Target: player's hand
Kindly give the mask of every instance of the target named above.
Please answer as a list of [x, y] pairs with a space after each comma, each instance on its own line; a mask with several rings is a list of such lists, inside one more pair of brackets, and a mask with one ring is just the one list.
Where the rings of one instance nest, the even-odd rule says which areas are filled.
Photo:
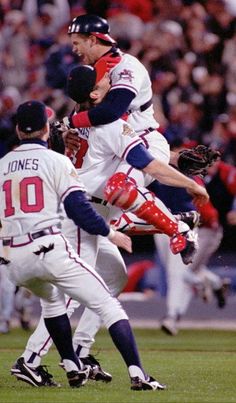
[[80, 140], [76, 129], [70, 129], [63, 132], [63, 138], [65, 145], [66, 148], [70, 151], [78, 151], [80, 147]]
[[228, 212], [226, 216], [227, 220], [227, 223], [230, 225], [236, 225], [236, 210], [232, 210]]
[[125, 234], [118, 231], [113, 231], [112, 235], [113, 236], [109, 238], [111, 242], [117, 246], [122, 248], [127, 251], [127, 252], [132, 253], [132, 242], [130, 237]]
[[193, 198], [193, 202], [196, 207], [200, 207], [207, 203], [209, 200], [209, 196], [206, 189], [202, 186], [198, 184], [194, 181], [192, 181], [192, 185], [191, 187], [187, 189], [187, 191]]

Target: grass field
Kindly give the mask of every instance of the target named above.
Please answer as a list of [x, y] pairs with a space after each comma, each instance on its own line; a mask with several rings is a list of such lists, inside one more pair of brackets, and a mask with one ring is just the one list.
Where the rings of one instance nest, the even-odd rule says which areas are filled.
[[152, 376], [156, 377], [159, 381], [168, 384], [168, 389], [164, 391], [157, 391], [135, 392], [130, 390], [130, 384], [126, 368], [120, 356], [114, 347], [106, 331], [101, 331], [97, 337], [96, 348], [93, 352], [107, 371], [112, 373], [113, 381], [109, 384], [90, 381], [83, 387], [75, 390], [68, 387], [64, 372], [58, 366], [58, 355], [54, 348], [45, 358], [43, 364], [49, 365], [49, 372], [53, 373], [56, 380], [62, 383], [62, 388], [34, 388], [27, 384], [16, 380], [15, 376], [10, 376], [10, 369], [15, 360], [23, 350], [29, 334], [15, 328], [9, 335], [0, 335], [0, 361], [1, 365], [0, 380], [0, 403], [20, 402], [29, 403], [76, 403], [130, 403], [134, 402], [143, 403], [161, 402], [168, 403], [206, 403], [210, 402], [219, 403], [225, 403], [236, 402], [236, 332], [231, 331], [195, 330], [184, 330], [176, 337], [165, 336], [160, 330], [134, 329], [144, 366]]

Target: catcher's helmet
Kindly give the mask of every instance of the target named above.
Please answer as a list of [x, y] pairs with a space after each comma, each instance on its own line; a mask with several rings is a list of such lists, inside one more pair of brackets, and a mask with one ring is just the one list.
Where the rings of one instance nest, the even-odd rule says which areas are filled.
[[107, 20], [100, 17], [101, 16], [85, 14], [74, 18], [69, 26], [68, 30], [68, 34], [77, 33], [79, 33], [84, 34], [89, 33], [95, 36], [104, 41], [111, 43], [116, 43], [116, 41], [109, 35], [109, 31], [110, 29]]

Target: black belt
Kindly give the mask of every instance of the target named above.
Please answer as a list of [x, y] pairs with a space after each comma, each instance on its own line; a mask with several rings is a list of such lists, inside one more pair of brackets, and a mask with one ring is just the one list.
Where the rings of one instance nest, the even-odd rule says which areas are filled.
[[152, 99], [150, 99], [150, 100], [145, 103], [146, 104], [141, 105], [139, 109], [140, 109], [141, 112], [145, 111], [147, 109], [152, 105]]
[[[24, 235], [2, 239], [2, 242], [3, 246], [18, 246], [22, 245], [22, 246], [32, 242], [32, 241], [36, 239], [44, 236], [53, 234], [57, 234], [61, 232], [57, 226], [52, 226], [32, 233], [28, 233]], [[20, 243], [17, 243], [17, 237], [18, 238], [18, 242]]]
[[153, 131], [157, 130], [157, 128], [154, 128], [150, 127], [146, 129], [145, 128], [144, 133], [140, 134], [142, 135], [143, 134], [147, 134]]
[[152, 104], [152, 99], [151, 99], [145, 103], [139, 107], [140, 108], [128, 110], [128, 114], [130, 114], [136, 111], [140, 111], [142, 112], [149, 108]]
[[94, 203], [99, 204], [106, 206], [108, 203], [108, 201], [98, 198], [94, 196], [93, 195], [90, 199], [90, 201]]

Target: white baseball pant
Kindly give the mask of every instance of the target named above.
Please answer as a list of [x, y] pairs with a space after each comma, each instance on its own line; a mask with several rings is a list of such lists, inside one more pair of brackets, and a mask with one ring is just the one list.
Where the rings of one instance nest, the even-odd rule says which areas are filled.
[[[12, 247], [8, 246], [3, 247], [3, 256], [11, 262], [6, 267], [11, 281], [16, 284], [30, 289], [33, 293], [41, 298], [43, 317], [48, 318], [62, 315], [66, 313], [65, 294], [88, 307], [101, 316], [104, 325], [108, 328], [117, 321], [123, 319], [127, 319], [127, 315], [122, 308], [118, 300], [112, 297], [105, 283], [92, 267], [85, 263], [74, 251], [70, 244], [62, 234], [49, 235], [39, 238], [28, 244], [23, 246], [17, 246]], [[47, 252], [36, 255], [35, 252], [40, 251], [42, 245], [49, 248], [52, 243], [53, 248]]]

